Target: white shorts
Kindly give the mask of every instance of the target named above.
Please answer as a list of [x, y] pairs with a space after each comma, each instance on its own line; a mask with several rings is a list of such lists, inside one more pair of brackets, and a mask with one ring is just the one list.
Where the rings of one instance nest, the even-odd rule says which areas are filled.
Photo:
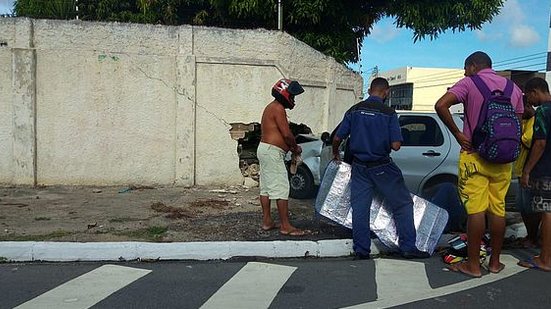
[[287, 200], [289, 195], [289, 183], [287, 171], [284, 160], [286, 153], [285, 151], [278, 147], [273, 145], [261, 142], [257, 149], [257, 154], [260, 164], [260, 196], [269, 196], [269, 199], [278, 199]]

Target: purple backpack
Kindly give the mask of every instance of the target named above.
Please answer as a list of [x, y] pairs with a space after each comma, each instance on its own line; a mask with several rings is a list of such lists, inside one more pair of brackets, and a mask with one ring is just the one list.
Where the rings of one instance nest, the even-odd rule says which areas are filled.
[[513, 82], [508, 79], [504, 91], [498, 90], [491, 91], [478, 74], [470, 77], [484, 98], [477, 124], [473, 131], [472, 138], [472, 143], [473, 147], [481, 157], [490, 162], [497, 163], [507, 163], [515, 161], [520, 154], [521, 130], [521, 125], [511, 102], [511, 96], [513, 89]]

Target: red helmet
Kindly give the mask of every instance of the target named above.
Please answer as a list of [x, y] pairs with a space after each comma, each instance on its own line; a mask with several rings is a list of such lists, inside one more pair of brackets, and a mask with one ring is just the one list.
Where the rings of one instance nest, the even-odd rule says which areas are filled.
[[285, 108], [293, 109], [295, 105], [294, 101], [294, 97], [304, 92], [303, 87], [296, 81], [292, 81], [289, 79], [281, 79], [277, 82], [276, 82], [272, 89], [272, 96], [279, 102], [284, 105]]

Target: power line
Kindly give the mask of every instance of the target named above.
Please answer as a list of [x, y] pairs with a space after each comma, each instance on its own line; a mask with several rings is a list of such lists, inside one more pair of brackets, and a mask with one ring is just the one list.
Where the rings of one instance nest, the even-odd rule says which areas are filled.
[[[526, 61], [532, 61], [546, 59], [547, 57], [547, 52], [536, 53], [512, 58], [498, 61], [494, 63], [493, 68], [496, 69], [505, 67], [509, 65]], [[423, 76], [423, 78], [416, 81], [417, 82], [434, 79], [440, 79], [447, 76], [451, 77], [457, 74], [457, 72], [436, 72]], [[454, 69], [457, 70], [462, 70], [460, 69]], [[453, 68], [449, 70], [454, 70]]]
[[[541, 65], [545, 65], [547, 63], [529, 63], [541, 60], [546, 60], [547, 58], [546, 56], [542, 56], [535, 58], [533, 54], [528, 56], [520, 57], [506, 60], [510, 62], [504, 64], [498, 65], [493, 67], [493, 69], [506, 70], [519, 70], [524, 68], [528, 68]], [[440, 72], [426, 75], [419, 79], [414, 81], [417, 83], [426, 83], [442, 81], [448, 79], [452, 79], [455, 77], [460, 77], [459, 74], [463, 75], [463, 73], [458, 70], [451, 72]], [[524, 65], [518, 66], [514, 68], [503, 69], [506, 67], [513, 64], [519, 64], [524, 62], [528, 62]], [[524, 59], [525, 60], [510, 61], [516, 59]]]
[[494, 65], [499, 63], [506, 62], [513, 60], [515, 60], [530, 57], [538, 55], [542, 55], [542, 54], [546, 55], [548, 53], [546, 52], [542, 52], [533, 54], [529, 55], [513, 58], [507, 60], [503, 60], [495, 62], [494, 61]]
[[[414, 87], [414, 89], [418, 89], [434, 87], [450, 85], [451, 84], [453, 84], [453, 81], [452, 83], [448, 82], [449, 83], [443, 83], [432, 85], [422, 86]], [[520, 73], [515, 74], [515, 76], [525, 75], [528, 74], [532, 74], [546, 69], [544, 68], [540, 69], [535, 71], [536, 72], [532, 71]]]

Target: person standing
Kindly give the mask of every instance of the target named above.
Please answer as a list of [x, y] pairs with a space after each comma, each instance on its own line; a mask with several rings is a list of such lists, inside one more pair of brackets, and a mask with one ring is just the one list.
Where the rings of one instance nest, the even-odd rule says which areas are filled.
[[523, 98], [524, 108], [522, 123], [521, 151], [518, 158], [513, 165], [513, 177], [518, 177], [518, 193], [516, 197], [516, 205], [517, 209], [521, 214], [523, 221], [527, 231], [527, 236], [519, 242], [523, 248], [536, 248], [538, 245], [538, 234], [541, 217], [541, 214], [534, 212], [531, 206], [531, 194], [529, 188], [523, 187], [520, 180], [524, 166], [528, 157], [532, 143], [533, 129], [535, 115], [535, 111], [532, 105], [527, 100]]
[[533, 210], [541, 214], [541, 231], [542, 237], [540, 254], [525, 261], [520, 261], [518, 265], [529, 268], [547, 271], [551, 271], [551, 96], [547, 82], [541, 78], [533, 78], [526, 83], [525, 90], [525, 96], [529, 103], [539, 107], [536, 111], [535, 120], [533, 130], [533, 141], [531, 150], [527, 161], [524, 166], [521, 178], [521, 185], [526, 188], [530, 188], [532, 196], [532, 206]]
[[351, 184], [352, 229], [353, 237], [353, 248], [357, 259], [369, 259], [371, 243], [370, 234], [370, 208], [374, 193], [380, 193], [393, 214], [399, 239], [399, 247], [403, 258], [429, 258], [429, 254], [416, 249], [416, 232], [413, 219], [413, 202], [400, 170], [390, 157], [391, 150], [398, 151], [401, 146], [402, 138], [396, 112], [384, 104], [384, 100], [389, 94], [389, 82], [383, 78], [376, 78], [372, 81], [368, 91], [369, 96], [366, 100], [354, 105], [346, 112], [333, 140], [333, 155], [335, 160], [340, 161], [339, 146], [342, 140], [348, 137], [349, 151], [352, 157]]
[[300, 236], [306, 235], [310, 231], [297, 229], [290, 224], [288, 212], [289, 180], [284, 160], [286, 153], [289, 151], [298, 156], [302, 151], [301, 147], [296, 143], [295, 138], [291, 131], [287, 118], [286, 109], [293, 109], [295, 105], [295, 96], [305, 92], [299, 82], [281, 78], [272, 88], [272, 95], [275, 99], [264, 108], [261, 123], [261, 140], [257, 150], [257, 155], [260, 165], [260, 201], [263, 213], [262, 229], [267, 231], [278, 227], [271, 217], [271, 200], [276, 200], [280, 221], [279, 230], [281, 235]]
[[[490, 229], [492, 254], [490, 258], [488, 267], [490, 272], [497, 273], [504, 269], [504, 265], [499, 261], [505, 232], [505, 198], [511, 179], [512, 163], [493, 163], [482, 158], [472, 146], [473, 132], [479, 119], [481, 108], [485, 100], [484, 96], [479, 90], [471, 77], [477, 75], [490, 90], [505, 90], [508, 80], [496, 74], [492, 67], [492, 60], [485, 52], [477, 51], [467, 57], [464, 64], [465, 76], [453, 86], [435, 103], [435, 109], [441, 119], [461, 146], [459, 161], [459, 179], [458, 188], [460, 197], [468, 215], [467, 222], [467, 230], [468, 260], [464, 263], [459, 263], [451, 267], [450, 270], [463, 273], [472, 277], [481, 277], [480, 256], [480, 245], [486, 227], [485, 219], [488, 218]], [[450, 112], [450, 107], [461, 102], [464, 104], [465, 120], [462, 132], [456, 125]], [[511, 102], [516, 114], [520, 118], [523, 112], [522, 93], [516, 85], [512, 85]]]

